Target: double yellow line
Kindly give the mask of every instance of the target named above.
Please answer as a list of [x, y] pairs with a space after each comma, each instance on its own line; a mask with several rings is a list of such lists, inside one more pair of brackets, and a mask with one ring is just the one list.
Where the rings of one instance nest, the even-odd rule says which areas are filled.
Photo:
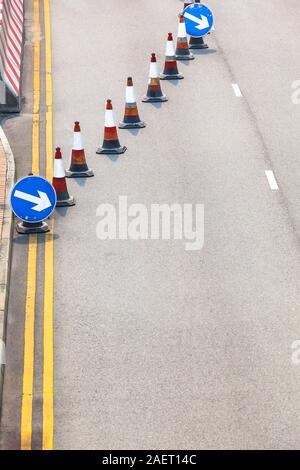
[[[28, 253], [27, 284], [25, 314], [24, 341], [24, 358], [23, 381], [21, 416], [21, 450], [32, 450], [32, 422], [34, 379], [34, 351], [35, 317], [37, 265], [37, 234], [29, 236]], [[45, 235], [44, 292], [44, 336], [43, 345], [44, 349], [43, 372], [43, 420], [42, 449], [47, 450], [53, 450], [53, 305], [54, 283], [54, 242], [53, 237], [54, 223], [52, 219], [50, 232]], [[40, 40], [40, 0], [34, 0], [34, 58], [33, 73], [34, 95], [32, 133], [32, 173], [38, 176], [40, 163], [40, 90], [41, 78], [40, 59], [41, 55]], [[53, 133], [52, 126], [52, 62], [50, 8], [50, 0], [44, 0], [45, 47], [46, 91], [46, 178], [51, 182], [53, 173], [52, 140]]]
[[[45, 269], [44, 292], [44, 362], [43, 385], [43, 449], [48, 450], [53, 450], [53, 398], [54, 394], [53, 387], [54, 352], [53, 335], [54, 269], [54, 241], [53, 237], [54, 223], [53, 218], [51, 230], [45, 237]], [[52, 109], [52, 61], [51, 38], [50, 0], [44, 0], [45, 36], [46, 89], [46, 104], [47, 108], [46, 117], [46, 178], [51, 181], [53, 176], [53, 133], [52, 122], [53, 118]]]

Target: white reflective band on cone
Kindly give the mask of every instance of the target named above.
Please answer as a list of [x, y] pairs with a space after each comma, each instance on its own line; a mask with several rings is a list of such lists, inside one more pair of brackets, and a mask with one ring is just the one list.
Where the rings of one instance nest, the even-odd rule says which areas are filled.
[[149, 77], [152, 78], [158, 78], [158, 74], [157, 63], [155, 62], [151, 62], [150, 65]]
[[115, 122], [113, 114], [113, 110], [106, 110], [105, 113], [105, 127], [115, 127]]
[[65, 172], [63, 164], [63, 160], [61, 159], [55, 159], [54, 162], [54, 172], [53, 174], [54, 178], [64, 178], [65, 176]]
[[175, 51], [173, 41], [167, 41], [166, 47], [166, 51], [165, 55], [169, 57], [171, 57], [175, 55]]
[[185, 38], [187, 36], [186, 31], [185, 23], [179, 23], [178, 30], [178, 38]]
[[73, 150], [82, 150], [84, 148], [83, 144], [82, 135], [81, 137], [81, 132], [74, 132], [73, 146]]
[[136, 101], [135, 97], [134, 88], [133, 86], [127, 86], [126, 89], [126, 103], [135, 103]]

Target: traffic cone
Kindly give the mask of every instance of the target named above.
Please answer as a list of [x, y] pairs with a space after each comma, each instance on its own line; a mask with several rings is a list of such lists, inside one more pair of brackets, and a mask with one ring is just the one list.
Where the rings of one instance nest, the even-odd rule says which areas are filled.
[[165, 56], [166, 56], [165, 61], [165, 65], [164, 70], [162, 74], [160, 74], [160, 79], [164, 80], [171, 79], [169, 80], [176, 79], [182, 79], [184, 78], [182, 74], [178, 71], [177, 63], [176, 59], [172, 33], [168, 33]]
[[57, 200], [56, 207], [65, 206], [70, 206], [75, 205], [75, 201], [73, 197], [69, 195], [66, 182], [65, 176], [65, 172], [62, 159], [61, 150], [58, 146], [55, 153], [54, 168], [53, 180], [52, 184], [56, 192], [57, 196]]
[[127, 82], [126, 93], [126, 97], [125, 112], [123, 121], [119, 125], [120, 129], [143, 128], [147, 125], [140, 120], [134, 90], [132, 77], [128, 77]]
[[163, 102], [168, 101], [166, 95], [162, 92], [157, 68], [157, 64], [156, 57], [155, 53], [152, 53], [151, 56], [149, 76], [147, 94], [143, 97], [142, 102]]
[[102, 147], [99, 147], [96, 153], [99, 154], [120, 154], [124, 153], [127, 149], [125, 146], [121, 146], [118, 137], [117, 130], [113, 114], [113, 110], [112, 103], [110, 99], [108, 99], [106, 105], [105, 115], [105, 119], [104, 138]]
[[84, 147], [81, 134], [80, 123], [76, 120], [74, 127], [73, 147], [71, 154], [71, 162], [69, 170], [66, 170], [66, 177], [89, 177], [94, 176], [93, 171], [88, 168], [86, 161]]
[[177, 40], [177, 44], [175, 54], [176, 59], [179, 60], [192, 60], [194, 59], [194, 55], [190, 52], [188, 43], [186, 30], [184, 17], [181, 13], [179, 16], [178, 33]]

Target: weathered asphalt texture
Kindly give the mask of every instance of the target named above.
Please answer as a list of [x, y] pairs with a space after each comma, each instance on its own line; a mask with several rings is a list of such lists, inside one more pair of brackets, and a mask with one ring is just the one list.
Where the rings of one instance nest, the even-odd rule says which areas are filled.
[[[126, 75], [133, 75], [138, 98], [146, 91], [149, 54], [156, 50], [162, 69], [166, 34], [177, 29], [178, 1], [103, 2], [100, 6], [98, 1], [56, 0], [52, 5], [54, 60], [54, 141], [63, 147], [67, 165], [72, 137], [72, 122], [79, 118], [84, 133], [88, 160], [97, 175], [83, 184], [71, 181], [68, 188], [77, 199], [77, 206], [57, 215], [55, 325], [55, 442], [56, 448], [299, 448], [300, 369], [291, 362], [291, 344], [300, 334], [300, 290], [299, 226], [300, 202], [299, 124], [300, 108], [291, 103], [291, 83], [298, 78], [298, 58], [300, 8], [296, 1], [243, 1], [209, 2], [216, 15], [216, 31], [207, 38], [211, 49], [192, 63], [179, 65], [186, 78], [177, 84], [162, 82], [170, 101], [159, 108], [139, 103], [140, 113], [148, 127], [137, 134], [119, 131], [120, 141], [130, 149], [115, 162], [104, 156], [95, 156], [95, 149], [102, 139], [103, 107], [106, 98], [113, 98], [116, 119], [122, 118]], [[201, 252], [186, 252], [181, 241], [99, 241], [96, 237], [96, 208], [102, 202], [117, 203], [118, 195], [128, 195], [129, 202], [152, 203], [205, 203], [205, 246]], [[280, 192], [271, 192], [264, 171], [273, 169], [280, 185]], [[231, 83], [238, 83], [244, 95], [242, 99], [235, 98]], [[281, 30], [283, 17], [286, 31]]]

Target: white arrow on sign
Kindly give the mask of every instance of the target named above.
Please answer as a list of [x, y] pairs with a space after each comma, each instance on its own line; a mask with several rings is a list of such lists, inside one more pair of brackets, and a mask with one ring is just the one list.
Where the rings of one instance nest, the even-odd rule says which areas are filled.
[[51, 207], [51, 203], [46, 193], [41, 191], [37, 191], [39, 195], [39, 197], [34, 196], [30, 194], [22, 192], [23, 191], [16, 190], [14, 194], [14, 197], [30, 202], [35, 204], [36, 205], [30, 209], [40, 212], [47, 208]]
[[184, 16], [187, 18], [196, 23], [198, 23], [198, 26], [196, 26], [196, 29], [203, 30], [201, 29], [206, 29], [209, 27], [209, 23], [207, 17], [201, 15], [200, 18], [198, 18], [185, 11]]

